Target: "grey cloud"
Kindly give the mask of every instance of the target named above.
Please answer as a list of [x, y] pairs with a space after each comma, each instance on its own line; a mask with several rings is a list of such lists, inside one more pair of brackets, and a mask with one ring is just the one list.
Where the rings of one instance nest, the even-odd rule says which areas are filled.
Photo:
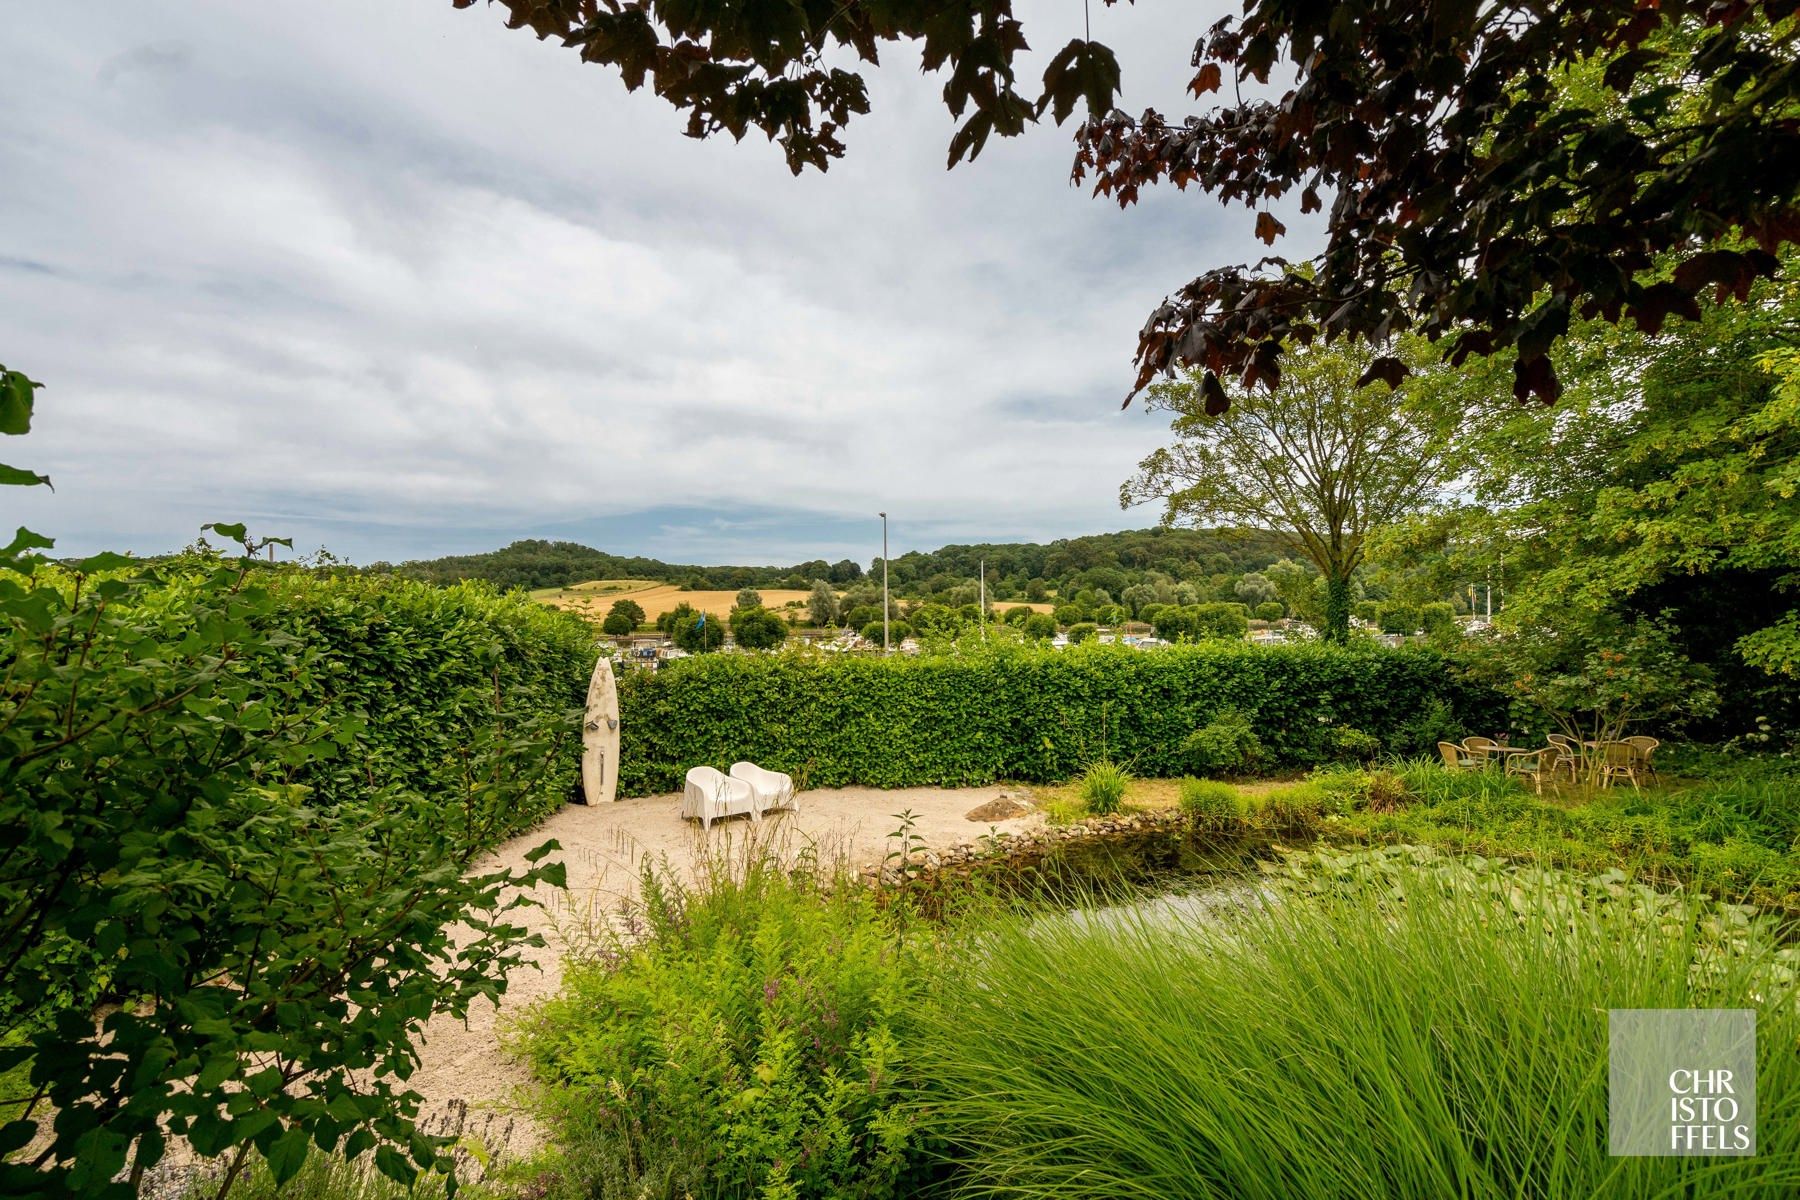
[[[781, 562], [810, 538], [843, 543], [838, 514], [883, 508], [907, 513], [904, 538], [1059, 537], [1121, 526], [1116, 486], [1161, 435], [1157, 422], [1119, 411], [1138, 327], [1160, 296], [1209, 265], [1259, 256], [1247, 213], [1172, 193], [1125, 212], [1068, 184], [1069, 131], [1048, 128], [991, 147], [975, 165], [943, 169], [953, 124], [937, 96], [942, 83], [899, 54], [871, 78], [875, 112], [852, 127], [850, 155], [827, 175], [793, 179], [769, 145], [683, 139], [677, 114], [563, 50], [435, 0], [373, 6], [341, 0], [304, 6], [201, 3], [158, 12], [113, 0], [75, 17], [53, 6], [17, 20], [16, 86], [34, 102], [0, 108], [0, 228], [6, 228], [0, 359], [45, 381], [37, 430], [13, 460], [53, 474], [57, 495], [8, 496], [9, 514], [78, 548], [179, 546], [207, 519], [263, 513], [303, 538], [386, 558], [478, 548], [545, 529], [590, 528], [621, 553], [659, 544], [709, 547], [728, 560]], [[1129, 104], [1180, 106], [1190, 41], [1214, 16], [1150, 2], [1094, 15], [1125, 61]], [[1029, 16], [1039, 48], [1067, 40], [1080, 13], [1039, 6]], [[641, 519], [676, 510], [722, 518]]]

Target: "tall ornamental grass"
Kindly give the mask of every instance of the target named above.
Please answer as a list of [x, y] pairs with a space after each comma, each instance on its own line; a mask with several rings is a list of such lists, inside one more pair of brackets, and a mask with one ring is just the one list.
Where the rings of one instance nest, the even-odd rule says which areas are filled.
[[[1291, 887], [1246, 891], [1238, 909], [1149, 907], [1108, 913], [1108, 920], [1024, 919], [983, 926], [951, 964], [922, 1040], [922, 1076], [935, 1082], [929, 1118], [962, 1173], [962, 1194], [1071, 1198], [1551, 1197], [1800, 1194], [1800, 1022], [1790, 959], [1769, 931], [1734, 910], [1673, 901], [1611, 875], [1586, 881], [1555, 873], [1466, 866], [1398, 850], [1310, 856]], [[1759, 1011], [1758, 1156], [1749, 1159], [1608, 1157], [1608, 1008], [1752, 1007]]]
[[921, 1162], [916, 1115], [908, 1104], [917, 1084], [907, 1053], [933, 946], [932, 931], [855, 879], [803, 855], [796, 865], [754, 845], [709, 859], [691, 884], [664, 866], [646, 866], [639, 896], [618, 921], [578, 941], [560, 993], [536, 1006], [518, 1029], [517, 1043], [542, 1083], [540, 1109], [560, 1143], [547, 1196], [603, 1200], [801, 1200], [805, 1197], [877, 1200], [913, 1194]]

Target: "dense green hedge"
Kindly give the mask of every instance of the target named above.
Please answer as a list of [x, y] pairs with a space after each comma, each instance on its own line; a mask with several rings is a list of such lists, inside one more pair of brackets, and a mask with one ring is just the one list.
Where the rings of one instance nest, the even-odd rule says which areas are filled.
[[498, 996], [535, 937], [504, 913], [564, 875], [547, 842], [521, 868], [471, 869], [486, 850], [530, 827], [569, 796], [578, 770], [580, 701], [594, 648], [584, 623], [478, 584], [441, 590], [416, 582], [339, 578], [265, 565], [241, 527], [230, 527], [245, 553], [147, 565], [106, 553], [65, 568], [34, 561], [0, 573], [0, 861], [0, 1073], [9, 1093], [47, 1100], [3, 1130], [11, 1148], [46, 1133], [50, 1148], [28, 1163], [0, 1161], [0, 1195], [102, 1195], [107, 1181], [155, 1165], [168, 1139], [183, 1138], [205, 1159], [259, 1150], [279, 1183], [296, 1173], [312, 1145], [375, 1154], [376, 1169], [399, 1180], [445, 1162], [445, 1143], [414, 1127], [420, 1099], [405, 1087], [425, 1021]]
[[1496, 712], [1493, 694], [1469, 687], [1432, 651], [1212, 643], [1147, 651], [1089, 644], [1062, 650], [1010, 650], [968, 657], [703, 656], [655, 673], [632, 673], [622, 683], [622, 791], [639, 796], [677, 789], [687, 767], [746, 759], [799, 776], [810, 786], [897, 786], [981, 784], [1004, 778], [1038, 781], [1068, 779], [1094, 758], [1107, 756], [1146, 776], [1183, 775], [1182, 741], [1221, 709], [1234, 708], [1250, 717], [1274, 765], [1310, 765], [1332, 756], [1332, 730], [1349, 725], [1379, 737], [1387, 750], [1416, 754], [1459, 726], [1482, 727]]
[[[478, 580], [442, 587], [396, 578], [338, 577], [293, 573], [276, 578], [273, 623], [293, 638], [292, 649], [316, 660], [303, 699], [364, 717], [353, 753], [325, 767], [314, 765], [304, 779], [324, 802], [391, 783], [425, 794], [459, 786], [472, 734], [502, 725], [522, 729], [537, 720], [568, 716], [567, 729], [575, 730], [595, 655], [593, 631], [582, 620]], [[521, 830], [572, 793], [579, 771], [579, 739], [571, 737], [559, 747], [549, 786], [522, 803]], [[265, 657], [253, 667], [257, 672], [275, 674], [289, 670], [284, 659]]]

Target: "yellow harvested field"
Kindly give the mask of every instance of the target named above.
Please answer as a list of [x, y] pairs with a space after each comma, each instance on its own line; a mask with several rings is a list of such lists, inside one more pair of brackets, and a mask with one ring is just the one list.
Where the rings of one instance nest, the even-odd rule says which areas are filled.
[[[707, 590], [685, 591], [673, 584], [638, 581], [593, 581], [559, 589], [546, 589], [533, 593], [534, 598], [552, 606], [578, 612], [596, 621], [603, 619], [615, 600], [629, 598], [643, 608], [649, 621], [654, 622], [660, 615], [686, 603], [696, 609], [720, 617], [728, 616], [735, 605], [737, 592], [733, 590]], [[790, 604], [804, 605], [811, 593], [801, 590], [758, 588], [765, 607], [778, 611]]]

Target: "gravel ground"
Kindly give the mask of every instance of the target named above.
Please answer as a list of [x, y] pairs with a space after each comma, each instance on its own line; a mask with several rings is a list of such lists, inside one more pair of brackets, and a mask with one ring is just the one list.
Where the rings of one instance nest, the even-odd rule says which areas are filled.
[[966, 815], [1017, 790], [991, 786], [965, 789], [821, 789], [800, 794], [798, 812], [771, 813], [759, 826], [744, 817], [714, 823], [710, 833], [679, 817], [679, 795], [664, 795], [592, 807], [570, 806], [553, 815], [542, 826], [501, 846], [477, 868], [525, 867], [524, 854], [550, 837], [559, 840], [568, 874], [568, 890], [542, 889], [543, 908], [522, 910], [522, 922], [544, 933], [547, 945], [510, 976], [502, 1010], [480, 1001], [466, 1023], [443, 1017], [428, 1023], [420, 1050], [422, 1062], [408, 1084], [426, 1097], [425, 1113], [438, 1119], [464, 1105], [472, 1126], [486, 1122], [490, 1138], [507, 1130], [504, 1153], [527, 1153], [538, 1143], [539, 1133], [519, 1104], [530, 1074], [500, 1049], [499, 1032], [505, 1016], [558, 989], [565, 946], [596, 915], [604, 917], [634, 895], [643, 861], [664, 859], [685, 877], [710, 854], [741, 845], [750, 836], [791, 851], [812, 843], [825, 860], [837, 855], [854, 867], [881, 861], [900, 812], [910, 811], [923, 848], [939, 851], [975, 840], [993, 828], [1016, 835], [1043, 824], [1038, 811], [999, 821], [971, 819]]

